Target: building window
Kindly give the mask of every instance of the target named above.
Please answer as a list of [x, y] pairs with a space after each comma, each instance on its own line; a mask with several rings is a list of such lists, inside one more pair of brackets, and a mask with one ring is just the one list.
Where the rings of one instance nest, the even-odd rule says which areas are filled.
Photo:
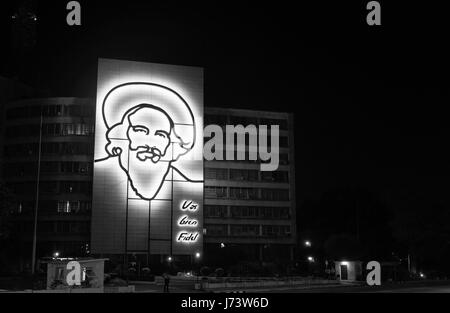
[[249, 225], [231, 225], [231, 235], [234, 236], [258, 236], [259, 234], [259, 225], [247, 224]]
[[46, 155], [50, 155], [59, 154], [59, 146], [60, 144], [56, 142], [46, 142], [42, 144], [42, 154]]
[[223, 224], [210, 224], [206, 225], [206, 235], [209, 236], [216, 236], [227, 235], [227, 225]]
[[262, 200], [273, 201], [285, 201], [289, 200], [289, 190], [285, 189], [271, 189], [265, 188], [261, 190], [261, 196]]
[[262, 181], [275, 182], [288, 182], [288, 172], [286, 171], [265, 171], [261, 172], [261, 179]]
[[91, 192], [91, 182], [75, 181], [61, 181], [60, 184], [60, 193], [84, 193], [86, 194]]
[[76, 213], [80, 211], [80, 202], [78, 201], [58, 201], [57, 210], [58, 213]]
[[46, 105], [42, 107], [42, 112], [43, 116], [54, 117], [63, 115], [62, 114], [62, 106], [60, 105]]
[[234, 218], [250, 218], [273, 219], [285, 219], [290, 217], [289, 212], [289, 207], [264, 207], [242, 206], [231, 206], [230, 208], [231, 216]]
[[205, 217], [209, 218], [214, 217], [225, 217], [227, 214], [227, 208], [226, 206], [214, 205], [205, 205], [204, 210]]
[[230, 179], [233, 180], [252, 181], [257, 181], [258, 179], [258, 171], [256, 170], [233, 169], [232, 169], [230, 169]]
[[227, 188], [225, 187], [206, 187], [204, 188], [205, 192], [205, 198], [210, 198], [214, 199], [219, 198], [226, 198], [227, 196]]
[[89, 174], [90, 170], [90, 164], [87, 162], [61, 162], [61, 172], [70, 173]]
[[245, 200], [256, 199], [258, 198], [258, 194], [257, 189], [253, 188], [230, 187], [230, 198], [233, 199], [241, 199]]
[[263, 224], [262, 229], [263, 236], [289, 236], [291, 235], [290, 230], [290, 226], [288, 225], [264, 225]]
[[42, 173], [56, 173], [60, 171], [60, 169], [59, 162], [41, 162], [41, 169]]
[[279, 160], [279, 164], [282, 165], [288, 165], [289, 163], [289, 157], [287, 153], [280, 153]]
[[45, 182], [40, 182], [40, 191], [44, 193], [52, 194], [57, 192], [57, 186], [58, 186], [56, 181], [43, 181]]
[[228, 179], [228, 171], [227, 169], [217, 168], [205, 168], [205, 178], [207, 179], [226, 180]]

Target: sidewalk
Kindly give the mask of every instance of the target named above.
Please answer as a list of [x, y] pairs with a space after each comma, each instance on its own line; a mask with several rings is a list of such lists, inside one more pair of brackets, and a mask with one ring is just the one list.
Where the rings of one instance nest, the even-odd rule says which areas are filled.
[[217, 293], [243, 292], [244, 293], [253, 293], [276, 292], [281, 292], [289, 290], [309, 290], [316, 289], [339, 288], [343, 288], [351, 286], [360, 286], [360, 284], [349, 284], [336, 283], [332, 284], [328, 284], [306, 285], [302, 285], [280, 286], [256, 287], [250, 288], [239, 288], [229, 289], [231, 288], [211, 290], [210, 292]]

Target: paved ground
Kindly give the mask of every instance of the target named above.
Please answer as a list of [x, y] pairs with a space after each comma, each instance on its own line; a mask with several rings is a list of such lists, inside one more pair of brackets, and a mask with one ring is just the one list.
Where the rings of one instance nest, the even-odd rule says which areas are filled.
[[[195, 282], [191, 281], [178, 281], [172, 279], [169, 288], [169, 292], [178, 293], [182, 293], [203, 292], [201, 291], [195, 290], [194, 285]], [[152, 283], [138, 282], [130, 282], [129, 285], [135, 285], [135, 292], [142, 293], [159, 293], [163, 292], [163, 285], [159, 284]]]
[[297, 288], [288, 288], [290, 287], [266, 290], [259, 289], [255, 290], [246, 290], [247, 293], [252, 292], [286, 293], [450, 293], [450, 283], [448, 282], [443, 283], [437, 282], [428, 282], [426, 283], [417, 283], [393, 284], [371, 287], [366, 285], [358, 286], [342, 286], [338, 285], [330, 286], [323, 286], [312, 288], [305, 287]]
[[[450, 293], [450, 282], [410, 282], [412, 283], [394, 284], [385, 284], [381, 286], [372, 287], [365, 285], [356, 286], [352, 285], [349, 286], [337, 284], [322, 286], [324, 285], [309, 286], [281, 287], [248, 288], [216, 290], [213, 292], [218, 293], [243, 292], [244, 293]], [[191, 281], [171, 281], [170, 288], [170, 292], [175, 293], [201, 293], [206, 291], [194, 290], [194, 283]], [[130, 284], [134, 284], [136, 292], [141, 293], [159, 293], [163, 291], [163, 286], [152, 283], [148, 283], [130, 282]]]

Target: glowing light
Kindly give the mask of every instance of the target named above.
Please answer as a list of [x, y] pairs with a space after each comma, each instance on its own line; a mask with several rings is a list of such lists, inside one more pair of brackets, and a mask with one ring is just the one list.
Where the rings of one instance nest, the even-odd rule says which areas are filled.
[[339, 263], [342, 265], [347, 266], [349, 265], [349, 262], [345, 261], [343, 261]]
[[55, 258], [58, 258], [60, 254], [58, 253], [60, 252], [55, 252], [54, 255]]
[[199, 238], [199, 234], [200, 233], [196, 232], [180, 231], [177, 236], [176, 240], [177, 242], [190, 243], [195, 243]]
[[306, 241], [304, 242], [305, 246], [310, 247], [311, 246], [311, 242], [310, 241]]
[[198, 220], [196, 219], [190, 219], [188, 215], [184, 215], [180, 217], [177, 223], [179, 226], [190, 227], [197, 227], [198, 225]]
[[196, 258], [200, 258], [201, 255], [198, 251], [195, 255]]
[[307, 257], [307, 258], [309, 262], [314, 262], [314, 257], [310, 256]]
[[[149, 254], [159, 254], [160, 249], [164, 249], [174, 255], [193, 255], [202, 249], [203, 209], [203, 71], [198, 68], [138, 62], [100, 59], [98, 65], [93, 188], [92, 213], [92, 244], [85, 250], [94, 253], [121, 253], [123, 242], [115, 234], [120, 231], [130, 241], [134, 249], [146, 251], [149, 247]], [[126, 229], [115, 222], [127, 217], [130, 224]], [[152, 240], [157, 238], [165, 239], [156, 245], [146, 245], [147, 240]], [[146, 240], [137, 240], [139, 234], [148, 234]], [[166, 260], [172, 262], [172, 255]], [[109, 243], [103, 238], [109, 238]]]

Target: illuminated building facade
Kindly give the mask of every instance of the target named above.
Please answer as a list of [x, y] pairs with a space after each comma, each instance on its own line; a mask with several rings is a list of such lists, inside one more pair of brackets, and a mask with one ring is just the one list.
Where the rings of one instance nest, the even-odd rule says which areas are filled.
[[[37, 257], [50, 256], [57, 251], [62, 255], [83, 256], [92, 253], [91, 241], [93, 173], [94, 155], [94, 103], [93, 99], [71, 98], [43, 98], [17, 101], [6, 104], [3, 119], [3, 180], [14, 192], [17, 199], [14, 215], [16, 230], [20, 235], [21, 245], [18, 250], [26, 260], [31, 251], [39, 147], [40, 109], [43, 115], [37, 241]], [[292, 115], [284, 113], [216, 108], [205, 108], [204, 124], [229, 125], [267, 124], [280, 126], [280, 154], [278, 170], [271, 172], [260, 171], [260, 161], [245, 160], [241, 161], [203, 161], [204, 186], [203, 191], [204, 200], [202, 224], [203, 246], [201, 261], [220, 264], [220, 259], [235, 262], [242, 260], [292, 260], [296, 241], [295, 208], [295, 181], [293, 127]], [[103, 256], [115, 258], [120, 264], [123, 254], [121, 245], [119, 251]], [[155, 262], [165, 261], [162, 256], [171, 255], [170, 251], [165, 251], [151, 259]]]
[[98, 73], [95, 138], [91, 235], [92, 253], [110, 258], [114, 255], [125, 255], [129, 259], [153, 264], [171, 258], [175, 261], [184, 260], [188, 262], [203, 254], [203, 68], [107, 59], [99, 59]]

